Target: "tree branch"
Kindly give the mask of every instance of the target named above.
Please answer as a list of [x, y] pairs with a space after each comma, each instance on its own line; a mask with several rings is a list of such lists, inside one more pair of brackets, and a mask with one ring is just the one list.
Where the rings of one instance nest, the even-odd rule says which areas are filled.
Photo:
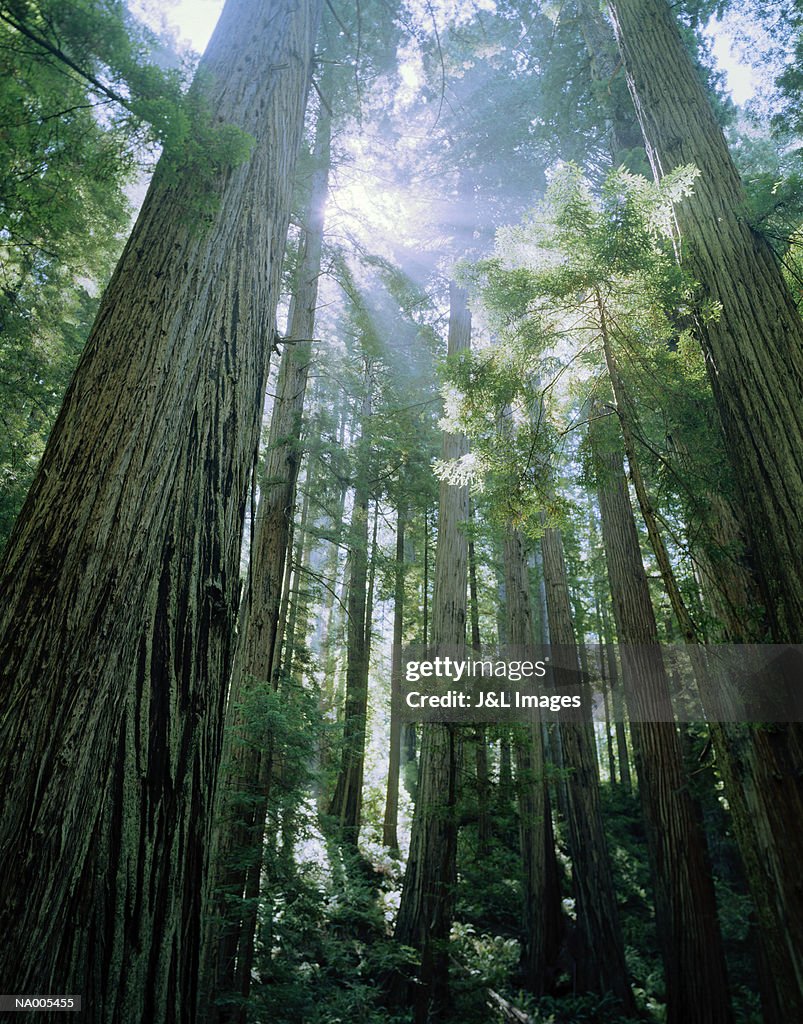
[[4, 10], [0, 9], [0, 21], [4, 22], [47, 53], [63, 63], [104, 96], [136, 115], [136, 111], [132, 109], [130, 102], [114, 89], [105, 85], [93, 74], [80, 66], [61, 49]]

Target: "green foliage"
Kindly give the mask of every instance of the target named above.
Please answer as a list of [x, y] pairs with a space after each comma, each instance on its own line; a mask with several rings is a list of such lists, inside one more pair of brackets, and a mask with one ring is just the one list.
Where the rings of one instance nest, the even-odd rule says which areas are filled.
[[569, 164], [556, 173], [544, 199], [520, 225], [499, 230], [495, 255], [462, 271], [463, 279], [479, 291], [494, 344], [447, 367], [447, 378], [454, 391], [447, 406], [449, 429], [462, 429], [470, 438], [473, 454], [459, 467], [441, 467], [441, 474], [471, 471], [476, 483], [487, 490], [490, 513], [538, 537], [545, 525], [566, 525], [569, 506], [556, 487], [554, 468], [557, 459], [571, 457], [573, 420], [582, 420], [576, 405], [599, 392], [603, 373], [602, 338], [604, 320], [622, 358], [639, 365], [661, 359], [677, 336], [677, 309], [688, 309], [692, 290], [678, 269], [670, 244], [674, 229], [673, 208], [692, 190], [696, 172], [692, 167], [680, 168], [657, 185], [622, 168], [609, 174], [596, 195], [578, 167]]
[[199, 84], [184, 96], [189, 68], [162, 69], [165, 62], [178, 63], [162, 42], [132, 18], [121, 0], [43, 0], [0, 5], [0, 331], [0, 414], [4, 428], [0, 445], [0, 547], [5, 541], [28, 488], [68, 382], [94, 318], [99, 296], [119, 254], [132, 211], [125, 192], [160, 145], [165, 150], [160, 172], [169, 182], [188, 175], [193, 181], [185, 203], [192, 218], [209, 212], [216, 180], [248, 155], [251, 139], [234, 126], [220, 125], [210, 115]]
[[[121, 162], [130, 167], [143, 157], [140, 150], [155, 143], [168, 146], [184, 132], [185, 113], [181, 101], [188, 79], [189, 67], [182, 68], [165, 43], [132, 17], [122, 0], [40, 0], [18, 4], [3, 4], [0, 10], [5, 55], [20, 71], [20, 84], [34, 104], [52, 98], [42, 107], [42, 120], [27, 122], [37, 136], [44, 129], [63, 128], [62, 116], [95, 110], [95, 118], [110, 136], [107, 157], [112, 165]], [[47, 92], [48, 81], [53, 83], [52, 95]]]
[[518, 844], [518, 828], [510, 805], [507, 823], [501, 809], [495, 808], [492, 813], [494, 837], [486, 854], [480, 858], [477, 854], [476, 831], [473, 826], [462, 828], [460, 839], [460, 856], [461, 870], [458, 883], [456, 904], [458, 917], [466, 926], [477, 930], [511, 936], [518, 933], [521, 909], [520, 858]]
[[407, 1013], [394, 1014], [383, 1006], [381, 981], [395, 972], [407, 972], [412, 961], [412, 952], [394, 944], [387, 934], [374, 882], [349, 869], [337, 885], [315, 864], [302, 865], [292, 876], [273, 874], [264, 895], [263, 923], [256, 962], [257, 980], [249, 1002], [256, 1019], [267, 1013], [276, 1024], [336, 1024], [347, 1021], [363, 1024], [391, 1024], [408, 1020]]
[[509, 977], [517, 968], [521, 954], [520, 944], [517, 940], [492, 934], [478, 934], [472, 925], [458, 923], [453, 926], [451, 938], [455, 957], [471, 977], [475, 986], [497, 988], [504, 985]]
[[782, 261], [803, 219], [803, 170], [801, 166], [801, 153], [792, 149], [788, 143], [779, 145], [767, 126], [757, 117], [741, 122], [729, 132], [729, 147], [747, 192], [748, 212], [751, 227], [767, 239]]
[[623, 1016], [617, 999], [610, 994], [596, 995], [573, 995], [556, 998], [547, 996], [534, 1000], [522, 994], [521, 998], [532, 1018], [534, 1024], [631, 1024], [633, 1018]]
[[228, 172], [248, 159], [255, 140], [252, 136], [235, 125], [218, 123], [209, 106], [204, 85], [208, 78], [200, 68], [189, 92], [176, 107], [170, 123], [170, 134], [164, 141], [164, 148], [158, 171], [160, 183], [173, 189], [180, 202], [185, 219], [191, 224], [208, 220], [217, 208], [219, 199], [219, 186]]
[[[84, 93], [83, 109], [99, 108], [99, 121], [116, 136], [110, 150], [110, 159], [132, 164], [143, 158], [142, 147], [158, 145], [165, 150], [168, 166], [176, 162], [208, 173], [209, 168], [229, 168], [247, 156], [247, 137], [232, 126], [218, 124], [203, 102], [204, 79], [201, 75], [185, 97], [192, 65], [170, 51], [169, 45], [132, 16], [123, 0], [40, 0], [0, 6], [0, 20], [7, 37], [7, 48], [21, 60], [29, 76], [22, 77], [24, 87], [52, 72], [69, 88], [77, 88]], [[62, 111], [72, 113], [67, 103], [62, 103]]]
[[[0, 546], [4, 543], [24, 498], [97, 306], [97, 291], [108, 275], [121, 245], [120, 235], [129, 220], [129, 205], [123, 191], [134, 170], [133, 156], [121, 125], [102, 123], [98, 97], [79, 79], [0, 19], [0, 264], [0, 414], [3, 426], [0, 448]], [[77, 33], [71, 5], [59, 5], [59, 11]], [[25, 5], [25, 13], [33, 17], [36, 9]], [[37, 16], [37, 25], [45, 18], [42, 10]]]
[[451, 956], [453, 965], [450, 977], [451, 992], [454, 1002], [454, 1009], [448, 1020], [470, 1024], [485, 1024], [489, 1020], [500, 1020], [489, 997], [489, 991], [496, 991], [507, 987], [509, 979], [517, 969], [521, 953], [520, 945], [517, 940], [490, 933], [478, 933], [471, 924], [458, 923], [453, 924], [451, 939]]
[[26, 494], [96, 309], [97, 300], [83, 288], [70, 287], [63, 274], [55, 273], [37, 285], [29, 279], [13, 293], [0, 292], [0, 489], [0, 549], [10, 532]]

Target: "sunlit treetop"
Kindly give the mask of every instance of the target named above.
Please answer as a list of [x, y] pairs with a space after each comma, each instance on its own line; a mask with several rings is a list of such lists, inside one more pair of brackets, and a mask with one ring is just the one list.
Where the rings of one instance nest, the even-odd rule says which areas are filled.
[[544, 198], [519, 225], [499, 230], [493, 257], [462, 268], [461, 277], [478, 295], [478, 318], [485, 322], [492, 343], [452, 364], [448, 370], [449, 398], [446, 427], [467, 433], [473, 450], [470, 465], [440, 467], [447, 479], [463, 473], [491, 493], [491, 505], [532, 533], [543, 529], [542, 510], [557, 522], [564, 508], [554, 490], [560, 460], [575, 457], [579, 436], [574, 433], [587, 417], [582, 408], [605, 376], [601, 317], [605, 317], [621, 351], [637, 353], [650, 351], [651, 372], [672, 348], [676, 359], [685, 360], [694, 349], [689, 338], [679, 339], [678, 310], [690, 312], [694, 289], [673, 259], [674, 206], [692, 191], [697, 172], [694, 167], [682, 167], [657, 184], [621, 168], [611, 173], [597, 192], [575, 165], [564, 165], [554, 176]]

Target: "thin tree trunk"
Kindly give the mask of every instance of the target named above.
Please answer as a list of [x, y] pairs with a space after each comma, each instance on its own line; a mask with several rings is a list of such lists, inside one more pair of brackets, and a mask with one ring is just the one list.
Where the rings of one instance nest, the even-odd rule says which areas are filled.
[[[554, 794], [554, 801], [557, 822], [568, 818], [568, 798], [564, 768], [561, 735], [555, 723], [543, 721], [541, 725], [544, 743], [546, 761], [557, 768], [551, 788]], [[533, 551], [531, 561], [537, 572], [537, 606], [538, 628], [537, 634], [540, 643], [546, 646], [551, 642], [550, 635], [546, 590], [543, 567], [543, 560], [540, 545], [536, 545]]]
[[700, 285], [698, 328], [735, 478], [742, 490], [745, 528], [752, 541], [768, 595], [776, 640], [803, 640], [803, 440], [803, 323], [768, 242], [751, 227], [745, 193], [702, 83], [680, 35], [674, 16], [666, 0], [610, 0], [610, 7], [631, 92], [655, 176], [659, 178], [680, 165], [694, 163], [700, 172], [692, 194], [676, 208], [683, 264]]
[[512, 751], [510, 733], [507, 728], [503, 728], [499, 741], [499, 782], [498, 787], [500, 799], [504, 800], [511, 794], [513, 785], [512, 762]]
[[603, 536], [618, 636], [621, 646], [625, 693], [630, 715], [640, 798], [647, 827], [648, 846], [655, 888], [656, 918], [665, 966], [668, 1024], [730, 1024], [732, 1019], [727, 979], [712, 878], [699, 813], [688, 791], [661, 652], [621, 457], [615, 454], [597, 454], [599, 493]]
[[[476, 553], [473, 535], [469, 532], [468, 547], [468, 567], [470, 623], [471, 645], [473, 652], [479, 653], [481, 648], [481, 642], [477, 577]], [[473, 528], [475, 520], [473, 506], [470, 502], [469, 509], [469, 527]]]
[[[342, 605], [338, 595], [337, 579], [339, 575], [340, 551], [344, 529], [344, 519], [345, 501], [348, 488], [344, 484], [339, 492], [333, 525], [333, 533], [330, 557], [324, 570], [332, 583], [326, 590], [327, 597], [324, 605], [323, 618], [326, 624], [324, 634], [324, 677], [323, 710], [325, 714], [335, 706], [337, 665], [337, 648], [335, 642], [340, 633], [340, 620], [342, 613]], [[341, 595], [346, 591], [344, 583]]]
[[[578, 947], [575, 963], [576, 988], [580, 991], [612, 992], [618, 997], [626, 1014], [635, 1012], [635, 1004], [629, 982], [612, 873], [602, 817], [594, 737], [590, 717], [581, 714], [576, 722], [561, 718], [560, 728], [567, 779], [567, 804], [573, 886], [575, 895]], [[578, 658], [561, 535], [559, 530], [547, 527], [541, 540], [553, 661], [557, 660], [559, 690], [561, 674], [565, 673], [569, 684], [577, 680]]]
[[[512, 805], [513, 783], [513, 761], [510, 731], [507, 726], [501, 725], [499, 729], [499, 779], [496, 791], [499, 806], [506, 811]], [[502, 563], [503, 559], [500, 553], [495, 566], [497, 589], [496, 616], [497, 640], [500, 647], [508, 642], [507, 631], [506, 608], [507, 602], [505, 577]]]
[[[401, 738], [401, 759], [404, 783], [410, 797], [415, 798], [415, 786], [413, 769], [416, 758], [417, 741], [416, 726], [414, 722], [403, 723]], [[424, 542], [423, 547], [423, 623], [421, 639], [421, 644], [426, 647], [427, 639], [427, 606], [428, 570], [427, 513], [425, 509], [423, 525]], [[411, 766], [408, 771], [407, 765]]]
[[[421, 981], [416, 994], [416, 1021], [439, 1020], [448, 1008], [448, 944], [454, 909], [454, 891], [456, 880], [457, 826], [456, 813], [459, 736], [455, 726], [426, 722], [422, 727], [417, 794], [408, 859], [395, 934], [397, 941], [422, 951]], [[439, 526], [433, 601], [432, 646], [444, 645], [452, 652], [464, 648], [466, 627], [467, 545], [463, 524], [468, 521], [468, 487], [440, 483]], [[470, 349], [471, 323], [465, 290], [451, 283], [448, 352], [452, 356]], [[463, 435], [443, 434], [443, 459], [456, 459], [467, 453], [467, 442]]]
[[600, 650], [600, 661], [602, 674], [601, 679], [601, 684], [603, 692], [605, 728], [607, 762], [609, 778], [612, 786], [616, 787], [617, 777], [613, 735], [611, 724], [612, 707], [610, 690], [606, 676], [605, 653], [601, 645]]
[[478, 819], [477, 846], [477, 854], [478, 860], [487, 857], [490, 850], [492, 835], [490, 804], [491, 785], [490, 781], [488, 759], [488, 745], [487, 730], [483, 724], [477, 724], [474, 738], [475, 754], [475, 770], [477, 786]]
[[429, 640], [429, 623], [428, 619], [429, 601], [429, 509], [425, 506], [423, 524], [424, 530], [423, 571], [423, 613], [422, 636], [422, 643], [424, 647], [428, 646]]
[[[292, 554], [287, 560], [278, 634], [284, 638], [271, 670], [273, 689], [278, 690], [280, 685], [279, 672], [287, 676], [292, 673], [299, 646], [304, 644], [307, 638], [309, 594], [302, 590], [302, 582], [309, 567], [312, 541], [308, 527], [313, 480], [308, 478], [306, 482], [298, 525], [293, 524], [288, 549]], [[298, 646], [296, 638], [299, 633], [301, 638]], [[294, 535], [298, 539], [293, 542]]]
[[389, 760], [383, 832], [383, 843], [396, 856], [399, 851], [397, 829], [400, 769], [401, 765], [401, 724], [397, 703], [399, 698], [402, 669], [402, 656], [404, 609], [405, 545], [405, 509], [400, 501], [397, 511], [394, 602], [393, 642], [391, 672], [391, 698]]
[[[605, 602], [599, 595], [599, 580], [595, 579], [593, 585], [595, 607], [597, 611], [600, 652], [601, 671], [603, 682], [607, 682], [607, 690], [609, 698], [609, 707], [606, 703], [606, 716], [610, 713], [616, 744], [616, 760], [618, 764], [619, 785], [626, 794], [630, 795], [632, 791], [623, 698], [609, 617]], [[589, 521], [589, 529], [592, 546], [597, 549], [600, 543], [593, 497], [587, 494], [590, 510]], [[610, 758], [613, 767], [614, 755], [609, 734]], [[612, 785], [616, 781], [612, 767], [611, 775]], [[606, 729], [610, 723], [606, 717]]]
[[359, 440], [352, 515], [349, 533], [347, 617], [347, 647], [346, 690], [343, 721], [344, 725], [340, 767], [328, 813], [335, 821], [342, 839], [356, 849], [360, 826], [367, 718], [369, 655], [366, 625], [368, 569], [368, 513], [370, 498], [368, 468], [372, 405], [370, 365], [366, 362], [364, 396], [361, 415], [361, 436]]
[[375, 497], [374, 504], [374, 510], [367, 585], [366, 602], [366, 618], [365, 623], [366, 653], [369, 659], [372, 641], [376, 572], [378, 548], [377, 544], [379, 513], [379, 501]]
[[[600, 677], [604, 700], [605, 727], [609, 777], [612, 786], [616, 786], [617, 779], [616, 762], [612, 725], [612, 692], [608, 672], [606, 640], [603, 625], [599, 599], [594, 588], [595, 609], [597, 622], [597, 634], [599, 638], [599, 659]], [[593, 525], [593, 516], [591, 520]]]
[[189, 167], [159, 168], [104, 299], [19, 521], [6, 548], [0, 606], [2, 697], [0, 849], [3, 863], [16, 866], [0, 880], [0, 989], [5, 992], [81, 992], [88, 1020], [194, 1020], [211, 810], [238, 597], [240, 540], [259, 427], [292, 185], [320, 7], [319, 0], [265, 5], [254, 0], [229, 0], [204, 58], [198, 86], [215, 121], [234, 125], [254, 137], [251, 155], [231, 170], [215, 174], [198, 213], [198, 175]]
[[[491, 835], [489, 808], [490, 783], [488, 769], [487, 744], [486, 727], [479, 723], [475, 727], [475, 733], [472, 742], [475, 754], [475, 773], [477, 792], [477, 858], [484, 858], [488, 854]], [[474, 653], [478, 655], [481, 651], [481, 641], [475, 543], [470, 531], [468, 543], [468, 567], [471, 646]], [[474, 507], [470, 501], [469, 508], [469, 519], [470, 529], [474, 524]]]
[[[516, 788], [519, 810], [520, 847], [523, 870], [523, 921], [524, 941], [522, 955], [522, 966], [526, 986], [537, 995], [547, 991], [558, 961], [563, 932], [562, 909], [548, 789], [545, 773], [544, 741], [540, 721], [514, 726], [513, 745], [516, 767]], [[520, 653], [532, 647], [535, 633], [531, 606], [529, 574], [521, 535], [508, 525], [504, 540], [504, 559], [508, 644]]]
[[622, 688], [613, 640], [609, 616], [603, 604], [602, 609], [602, 626], [605, 639], [605, 648], [615, 724], [615, 729], [620, 781], [623, 791], [629, 795], [632, 791], [632, 784], [627, 737], [627, 730], [624, 718], [625, 709], [623, 699]]
[[[347, 488], [344, 484], [339, 491], [337, 505], [332, 517], [330, 550], [321, 570], [324, 577], [329, 581], [321, 617], [323, 625], [322, 640], [323, 683], [320, 700], [320, 713], [323, 720], [333, 716], [337, 703], [339, 664], [339, 654], [344, 645], [343, 625], [344, 611], [343, 599], [346, 589], [345, 579], [340, 580], [340, 551], [344, 529], [344, 513]], [[320, 813], [325, 814], [331, 798], [328, 780], [333, 759], [332, 743], [328, 732], [324, 732], [319, 739], [320, 783], [317, 802]], [[340, 443], [344, 443], [345, 431], [343, 427]]]

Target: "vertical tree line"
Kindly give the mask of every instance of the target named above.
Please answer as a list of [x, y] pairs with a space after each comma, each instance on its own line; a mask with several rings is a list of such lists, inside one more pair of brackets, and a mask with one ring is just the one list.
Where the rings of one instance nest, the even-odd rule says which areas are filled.
[[[779, 707], [798, 681], [803, 569], [800, 559], [803, 341], [795, 260], [803, 215], [796, 156], [777, 133], [782, 119], [755, 106], [749, 132], [717, 85], [702, 33], [711, 5], [644, 0], [535, 6], [514, 0], [460, 5], [228, 0], [191, 85], [144, 57], [151, 40], [120, 7], [0, 3], [0, 59], [11, 73], [0, 91], [0, 362], [20, 384], [0, 391], [9, 440], [0, 450], [0, 517], [9, 522], [31, 477], [0, 566], [1, 991], [79, 995], [92, 1022], [439, 1022], [640, 1019], [692, 1024], [796, 1020], [803, 1006], [801, 723], [747, 722], [737, 678], [715, 645], [776, 645], [786, 668], [762, 681]], [[433, 658], [549, 657], [551, 691], [579, 693], [580, 709], [509, 717], [402, 715], [407, 643]], [[85, 278], [109, 268], [124, 210], [121, 190], [144, 144], [163, 147], [142, 207], [94, 316]], [[69, 386], [58, 393], [84, 333], [87, 337]]]
[[4, 878], [2, 988], [8, 992], [80, 992], [96, 1019], [192, 1019], [200, 948], [200, 916], [222, 716], [239, 592], [238, 563], [245, 503], [255, 453], [291, 198], [290, 190], [301, 134], [320, 4], [262, 6], [236, 0], [227, 6], [204, 58], [196, 90], [217, 118], [242, 132], [248, 154], [233, 167], [212, 168], [199, 211], [193, 167], [158, 168], [136, 224], [107, 290], [22, 513], [6, 547], [2, 579], [3, 860], [18, 867]]

